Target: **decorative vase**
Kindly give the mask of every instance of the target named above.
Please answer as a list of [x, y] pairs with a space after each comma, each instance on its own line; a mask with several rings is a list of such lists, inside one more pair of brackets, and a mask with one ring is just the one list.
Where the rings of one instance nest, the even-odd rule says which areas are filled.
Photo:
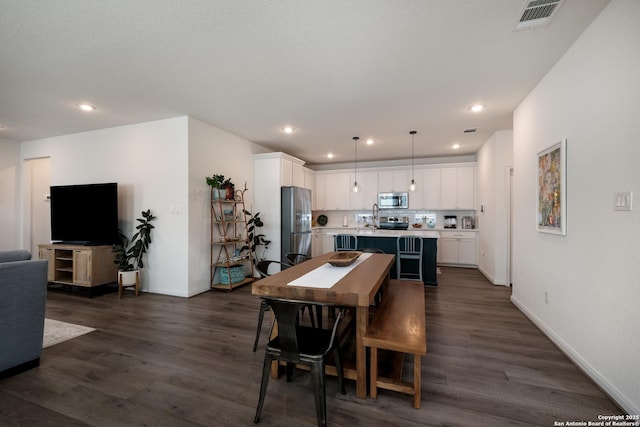
[[234, 200], [235, 190], [234, 186], [229, 186], [225, 187], [226, 194], [225, 195], [226, 200]]

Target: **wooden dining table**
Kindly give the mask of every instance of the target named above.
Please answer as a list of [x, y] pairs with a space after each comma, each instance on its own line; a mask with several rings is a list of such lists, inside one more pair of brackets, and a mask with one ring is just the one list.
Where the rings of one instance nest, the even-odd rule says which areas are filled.
[[367, 380], [366, 349], [363, 344], [363, 338], [367, 330], [369, 319], [369, 306], [380, 287], [388, 284], [390, 270], [396, 257], [390, 254], [371, 254], [331, 287], [295, 286], [289, 286], [290, 283], [326, 263], [337, 252], [331, 252], [313, 258], [255, 282], [252, 285], [252, 294], [258, 296], [280, 298], [353, 307], [355, 308], [356, 338], [355, 346], [356, 350], [355, 370], [356, 394], [358, 398], [367, 398]]

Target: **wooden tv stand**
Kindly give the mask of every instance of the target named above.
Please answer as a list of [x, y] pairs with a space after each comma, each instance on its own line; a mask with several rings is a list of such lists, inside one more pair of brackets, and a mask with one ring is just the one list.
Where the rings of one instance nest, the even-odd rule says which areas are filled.
[[114, 262], [115, 256], [110, 245], [91, 246], [64, 244], [39, 244], [39, 258], [48, 260], [48, 282], [60, 284], [87, 287], [92, 287], [117, 282], [117, 266]]

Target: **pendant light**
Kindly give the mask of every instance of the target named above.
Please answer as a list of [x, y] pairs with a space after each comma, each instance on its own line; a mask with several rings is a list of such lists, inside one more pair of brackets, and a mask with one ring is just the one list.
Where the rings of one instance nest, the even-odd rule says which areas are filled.
[[357, 137], [353, 137], [354, 143], [355, 152], [354, 157], [354, 182], [352, 187], [352, 191], [355, 193], [359, 192], [360, 188], [358, 183], [357, 180], [357, 143], [359, 139], [359, 137], [355, 136]]
[[412, 169], [412, 174], [409, 189], [410, 193], [415, 191], [417, 187], [415, 182], [414, 167], [414, 137], [417, 132], [415, 131], [410, 131], [412, 142], [412, 150], [411, 159], [412, 165], [411, 163]]

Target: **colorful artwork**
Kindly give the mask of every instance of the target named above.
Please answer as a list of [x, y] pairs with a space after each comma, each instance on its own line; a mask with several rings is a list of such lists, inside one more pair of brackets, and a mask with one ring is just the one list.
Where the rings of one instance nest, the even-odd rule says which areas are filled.
[[538, 156], [538, 174], [537, 197], [537, 228], [539, 231], [557, 234], [566, 235], [566, 178], [565, 169], [566, 139], [537, 154]]

